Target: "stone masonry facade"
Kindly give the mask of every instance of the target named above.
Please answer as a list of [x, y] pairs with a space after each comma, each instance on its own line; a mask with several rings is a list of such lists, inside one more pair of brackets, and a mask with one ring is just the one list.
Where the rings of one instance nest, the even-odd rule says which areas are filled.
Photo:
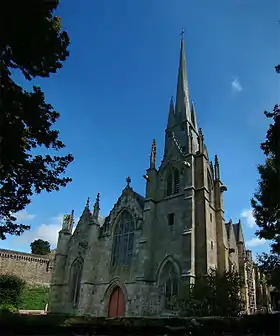
[[190, 286], [198, 275], [205, 274], [213, 268], [222, 273], [230, 268], [244, 274], [244, 291], [243, 295], [246, 300], [246, 312], [253, 313], [257, 307], [255, 274], [250, 252], [246, 250], [241, 223], [225, 222], [223, 196], [227, 189], [221, 180], [219, 160], [216, 155], [213, 163], [209, 158], [202, 131], [197, 125], [195, 106], [190, 102], [186, 66], [184, 43], [182, 38], [181, 45], [176, 100], [175, 104], [171, 98], [165, 137], [164, 157], [158, 169], [156, 163], [156, 141], [152, 143], [149, 167], [145, 173], [146, 193], [144, 197], [135, 192], [131, 186], [131, 180], [127, 177], [127, 184], [108, 216], [104, 218], [100, 216], [100, 200], [98, 195], [92, 210], [88, 201], [74, 231], [74, 215], [65, 215], [59, 236], [51, 285], [49, 304], [49, 313], [58, 313], [85, 314], [95, 316], [164, 316], [173, 314], [171, 298], [179, 296], [186, 286]]
[[43, 285], [50, 286], [51, 279], [53, 266], [54, 257], [54, 253], [44, 256], [4, 249], [0, 249], [0, 274], [10, 274], [18, 276], [24, 280], [29, 284], [34, 285]]

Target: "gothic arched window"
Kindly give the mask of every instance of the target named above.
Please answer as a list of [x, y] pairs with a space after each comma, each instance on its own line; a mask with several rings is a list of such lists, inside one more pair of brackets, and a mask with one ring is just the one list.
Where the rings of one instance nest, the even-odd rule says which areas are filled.
[[213, 186], [212, 179], [209, 172], [208, 172], [207, 176], [207, 180], [209, 195], [209, 201], [211, 205], [213, 202]]
[[177, 273], [174, 266], [171, 262], [167, 262], [163, 268], [160, 277], [160, 283], [162, 287], [163, 291], [164, 299], [164, 305], [166, 309], [173, 309], [174, 305], [174, 300], [176, 297], [178, 293], [178, 278]]
[[132, 216], [127, 210], [122, 212], [116, 225], [114, 236], [113, 244], [112, 263], [113, 267], [118, 265], [121, 266], [129, 266], [131, 263], [133, 251], [134, 239], [134, 220]]
[[180, 189], [180, 173], [178, 169], [177, 168], [173, 168], [168, 172], [167, 176], [167, 180], [166, 192], [167, 196], [168, 196], [179, 193]]
[[173, 179], [172, 172], [169, 172], [167, 178], [167, 196], [173, 195], [172, 194], [173, 188]]
[[79, 299], [81, 282], [83, 266], [83, 259], [79, 257], [80, 258], [75, 259], [71, 266], [70, 273], [69, 290], [70, 296], [70, 300], [75, 308], [78, 305]]

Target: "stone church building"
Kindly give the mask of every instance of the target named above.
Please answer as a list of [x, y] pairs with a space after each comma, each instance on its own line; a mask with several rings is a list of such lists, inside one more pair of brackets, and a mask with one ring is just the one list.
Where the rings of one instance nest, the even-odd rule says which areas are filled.
[[99, 217], [99, 194], [92, 212], [88, 201], [73, 233], [73, 215], [65, 215], [59, 236], [54, 265], [49, 303], [49, 313], [60, 313], [85, 314], [97, 316], [163, 316], [171, 313], [171, 298], [179, 294], [185, 285], [193, 283], [196, 275], [206, 273], [211, 268], [215, 268], [219, 271], [234, 269], [244, 274], [247, 309], [249, 313], [256, 309], [256, 284], [251, 252], [245, 249], [241, 223], [225, 223], [224, 214], [223, 194], [228, 188], [222, 183], [218, 158], [214, 157], [214, 164], [209, 158], [202, 131], [197, 125], [195, 106], [190, 102], [187, 76], [184, 43], [182, 38], [181, 44], [176, 99], [175, 104], [171, 98], [165, 137], [164, 157], [158, 168], [156, 164], [156, 141], [152, 143], [149, 167], [144, 175], [146, 186], [146, 193], [144, 197], [133, 191], [130, 178], [127, 178], [126, 185], [107, 218]]

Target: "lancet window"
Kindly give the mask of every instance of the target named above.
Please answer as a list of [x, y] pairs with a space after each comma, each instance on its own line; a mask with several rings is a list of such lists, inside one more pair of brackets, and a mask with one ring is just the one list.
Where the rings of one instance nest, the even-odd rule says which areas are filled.
[[75, 308], [78, 305], [80, 293], [81, 282], [83, 266], [83, 260], [82, 258], [78, 258], [72, 263], [70, 271], [70, 289], [70, 300]]
[[168, 196], [179, 193], [180, 189], [180, 173], [178, 169], [177, 168], [173, 168], [168, 172], [167, 179], [166, 193], [167, 195]]
[[178, 276], [173, 264], [171, 262], [167, 262], [162, 270], [160, 277], [160, 281], [162, 288], [164, 296], [164, 305], [166, 309], [173, 309], [174, 305], [174, 301], [178, 293]]
[[207, 176], [207, 180], [209, 193], [209, 203], [212, 204], [213, 202], [213, 184], [212, 179], [209, 172], [208, 172]]
[[113, 267], [118, 266], [130, 266], [132, 260], [134, 241], [134, 220], [132, 216], [129, 212], [125, 210], [121, 214], [116, 225], [113, 242], [112, 265]]

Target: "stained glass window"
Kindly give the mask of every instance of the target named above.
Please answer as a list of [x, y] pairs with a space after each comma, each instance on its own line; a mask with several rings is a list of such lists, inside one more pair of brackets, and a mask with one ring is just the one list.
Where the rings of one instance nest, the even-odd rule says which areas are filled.
[[73, 304], [75, 308], [78, 304], [80, 292], [81, 279], [82, 275], [83, 264], [83, 260], [82, 258], [78, 258], [72, 263], [70, 273], [70, 287], [69, 285], [70, 293], [70, 300]]
[[113, 267], [117, 265], [128, 266], [131, 264], [132, 256], [133, 252], [134, 238], [134, 221], [132, 215], [127, 211], [123, 211], [121, 214], [115, 229], [113, 244], [112, 263]]

